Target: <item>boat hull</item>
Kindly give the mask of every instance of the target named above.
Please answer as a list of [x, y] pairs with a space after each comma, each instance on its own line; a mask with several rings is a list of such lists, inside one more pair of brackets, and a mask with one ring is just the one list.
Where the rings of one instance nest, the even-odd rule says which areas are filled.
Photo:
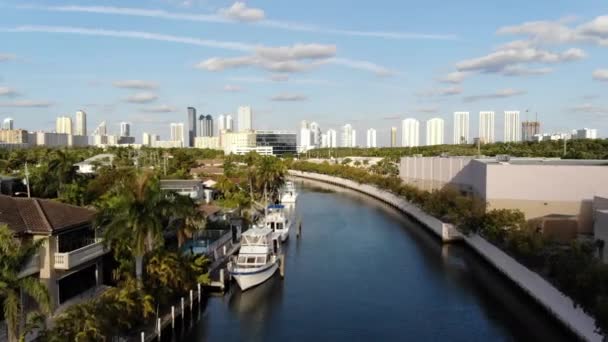
[[278, 261], [262, 269], [258, 269], [254, 271], [240, 272], [241, 271], [234, 272], [230, 272], [232, 277], [233, 277], [242, 291], [245, 291], [251, 288], [261, 284], [267, 280], [275, 273], [278, 268]]

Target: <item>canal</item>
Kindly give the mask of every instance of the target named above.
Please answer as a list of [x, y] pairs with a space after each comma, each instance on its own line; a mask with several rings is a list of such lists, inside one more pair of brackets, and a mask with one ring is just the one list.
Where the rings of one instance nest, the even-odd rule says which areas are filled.
[[235, 285], [226, 296], [210, 298], [205, 311], [191, 329], [182, 337], [181, 341], [304, 341], [389, 340], [412, 341], [571, 341], [574, 337], [519, 290], [463, 245], [442, 245], [439, 240], [392, 208], [357, 192], [307, 180], [299, 183], [298, 214], [303, 220], [303, 237], [297, 240], [294, 230], [286, 246], [286, 276], [283, 280], [277, 275], [260, 286], [242, 294]]

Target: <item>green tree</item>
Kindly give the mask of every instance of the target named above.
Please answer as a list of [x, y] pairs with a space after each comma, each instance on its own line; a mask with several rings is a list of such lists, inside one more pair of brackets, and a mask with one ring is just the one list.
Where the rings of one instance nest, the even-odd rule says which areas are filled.
[[45, 286], [38, 280], [32, 277], [21, 277], [19, 274], [28, 261], [37, 254], [45, 240], [41, 240], [34, 243], [19, 243], [15, 238], [11, 230], [5, 225], [0, 225], [0, 297], [3, 301], [4, 315], [6, 321], [9, 341], [16, 341], [26, 332], [20, 323], [26, 319], [23, 304], [23, 296], [26, 295], [33, 299], [40, 308], [43, 313], [50, 314], [51, 310], [51, 304], [49, 295]]

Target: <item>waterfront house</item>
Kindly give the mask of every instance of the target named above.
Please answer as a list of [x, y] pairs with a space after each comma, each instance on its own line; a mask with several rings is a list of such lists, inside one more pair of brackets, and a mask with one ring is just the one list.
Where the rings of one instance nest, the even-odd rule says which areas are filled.
[[101, 154], [94, 156], [83, 161], [78, 163], [74, 164], [78, 173], [83, 174], [91, 175], [96, 173], [97, 168], [101, 166], [111, 166], [115, 157], [113, 154]]
[[0, 195], [0, 224], [6, 224], [14, 234], [15, 238], [25, 241], [45, 240], [40, 252], [25, 266], [20, 274], [21, 277], [34, 277], [46, 284], [52, 301], [53, 308], [57, 308], [72, 298], [93, 292], [104, 283], [104, 275], [108, 270], [104, 270], [104, 256], [109, 252], [104, 247], [93, 226], [95, 211], [50, 200], [31, 198], [17, 198]]
[[204, 196], [204, 186], [200, 180], [161, 180], [160, 182], [161, 190], [166, 191], [171, 191], [179, 194], [184, 196], [188, 196], [196, 201], [201, 200]]

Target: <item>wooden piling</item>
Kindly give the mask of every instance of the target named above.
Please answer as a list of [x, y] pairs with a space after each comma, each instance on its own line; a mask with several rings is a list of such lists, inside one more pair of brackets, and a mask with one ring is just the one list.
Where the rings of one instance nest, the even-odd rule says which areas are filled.
[[221, 268], [223, 269], [220, 269], [220, 282], [222, 287], [222, 291], [224, 289], [225, 285], [225, 269]]
[[172, 329], [176, 328], [175, 327], [175, 306], [172, 306], [171, 309], [172, 325]]
[[157, 320], [157, 327], [158, 341], [161, 341], [162, 322], [160, 316]]
[[281, 254], [280, 257], [279, 266], [280, 274], [281, 278], [284, 278], [285, 274], [285, 261], [284, 254]]
[[185, 315], [185, 308], [184, 297], [181, 297], [181, 309], [182, 319], [182, 323], [183, 323]]
[[145, 332], [142, 331], [140, 335], [141, 339], [141, 342], [145, 342]]
[[200, 308], [201, 296], [201, 285], [199, 282], [197, 285], [198, 296], [197, 297], [199, 306]]

